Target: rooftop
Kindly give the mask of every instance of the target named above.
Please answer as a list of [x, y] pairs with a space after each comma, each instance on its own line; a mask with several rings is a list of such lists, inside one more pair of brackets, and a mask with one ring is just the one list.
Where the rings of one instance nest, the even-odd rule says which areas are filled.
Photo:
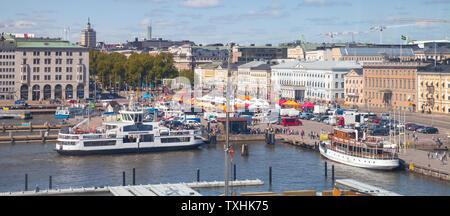
[[395, 56], [410, 56], [414, 57], [414, 50], [411, 48], [393, 48], [385, 47], [387, 48], [371, 47], [351, 47], [349, 48], [345, 47], [341, 47], [340, 50], [342, 56], [380, 56], [384, 55]]
[[304, 69], [316, 69], [335, 70], [346, 70], [359, 68], [363, 67], [355, 61], [315, 61], [311, 62], [299, 61], [288, 61], [290, 62], [286, 62], [270, 67], [273, 69], [289, 69], [293, 68]]

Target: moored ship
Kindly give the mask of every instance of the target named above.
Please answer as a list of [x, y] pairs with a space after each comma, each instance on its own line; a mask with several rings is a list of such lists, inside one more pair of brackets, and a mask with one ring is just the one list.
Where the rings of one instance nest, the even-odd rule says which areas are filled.
[[335, 128], [332, 134], [328, 135], [328, 140], [321, 141], [319, 148], [321, 155], [331, 160], [352, 166], [370, 169], [387, 170], [391, 170], [397, 168], [399, 164], [398, 154], [396, 152], [396, 146], [386, 142], [376, 137], [371, 137], [363, 138], [358, 136], [358, 130], [343, 128]]

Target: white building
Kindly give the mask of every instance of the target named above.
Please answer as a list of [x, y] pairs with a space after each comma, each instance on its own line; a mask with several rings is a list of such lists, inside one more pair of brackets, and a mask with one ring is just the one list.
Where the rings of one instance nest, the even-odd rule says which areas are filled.
[[0, 40], [0, 100], [17, 100], [22, 99], [26, 101], [38, 101], [56, 99], [76, 99], [87, 98], [89, 95], [89, 51], [87, 48], [72, 44], [67, 41], [63, 41], [59, 39], [37, 38], [16, 38], [11, 35], [1, 35]]
[[237, 84], [237, 93], [240, 95], [250, 96], [262, 99], [266, 99], [270, 97], [271, 81], [271, 70], [270, 63], [263, 61], [253, 61], [242, 65], [238, 67]]
[[308, 99], [311, 101], [329, 101], [344, 100], [344, 76], [351, 70], [361, 68], [361, 65], [354, 61], [318, 61], [312, 62], [294, 61], [292, 62], [287, 62], [272, 66], [272, 87], [277, 95], [289, 99], [294, 99], [302, 101]]

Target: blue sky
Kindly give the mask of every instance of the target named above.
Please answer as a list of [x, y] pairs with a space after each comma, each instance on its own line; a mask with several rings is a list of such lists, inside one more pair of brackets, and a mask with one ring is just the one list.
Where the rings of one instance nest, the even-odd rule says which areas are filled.
[[[70, 27], [71, 31], [70, 41], [77, 42], [81, 40], [80, 33], [87, 23], [87, 18], [90, 17], [92, 26], [97, 32], [97, 40], [109, 43], [120, 43], [133, 40], [137, 37], [142, 38], [146, 36], [146, 25], [153, 24], [153, 36], [173, 40], [192, 40], [198, 44], [235, 42], [244, 45], [253, 43], [260, 45], [268, 43], [277, 44], [298, 39], [301, 33], [310, 42], [330, 42], [329, 38], [322, 34], [329, 32], [345, 32], [349, 31], [366, 32], [372, 27], [383, 25], [389, 27], [383, 33], [383, 43], [401, 43], [400, 35], [407, 35], [413, 40], [433, 40], [450, 38], [450, 23], [411, 22], [396, 21], [395, 18], [450, 20], [450, 0], [289, 0], [78, 0], [74, 1], [34, 0], [23, 0], [19, 1], [9, 1], [7, 5], [0, 8], [0, 32], [25, 33], [34, 33], [38, 36], [51, 37], [63, 37], [64, 28]], [[354, 34], [354, 40], [361, 42], [379, 42], [380, 38], [379, 31]], [[351, 35], [339, 35], [334, 38], [334, 42], [346, 42], [352, 39]]]

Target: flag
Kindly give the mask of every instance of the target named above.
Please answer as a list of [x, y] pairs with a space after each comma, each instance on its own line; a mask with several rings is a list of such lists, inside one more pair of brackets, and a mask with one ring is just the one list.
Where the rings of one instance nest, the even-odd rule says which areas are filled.
[[303, 35], [300, 35], [300, 39], [304, 41], [305, 41], [305, 39]]
[[403, 35], [401, 35], [401, 39], [403, 40], [407, 40], [407, 37]]

